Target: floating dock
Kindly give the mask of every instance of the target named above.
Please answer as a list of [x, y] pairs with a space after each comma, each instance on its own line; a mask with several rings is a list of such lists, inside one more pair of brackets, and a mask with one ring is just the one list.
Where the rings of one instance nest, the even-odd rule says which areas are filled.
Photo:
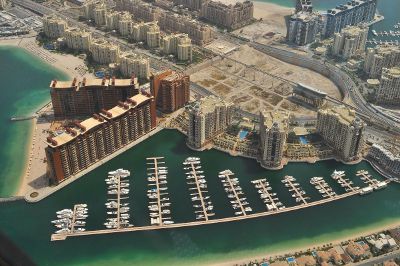
[[250, 207], [246, 207], [244, 206], [249, 204], [248, 203], [243, 201], [247, 200], [246, 199], [245, 197], [240, 197], [238, 193], [243, 194], [242, 189], [239, 185], [239, 181], [231, 177], [234, 177], [234, 173], [230, 170], [224, 170], [219, 173], [219, 176], [227, 194], [229, 198], [234, 198], [231, 202], [234, 209], [239, 207], [240, 211], [236, 212], [235, 211], [235, 215], [241, 215], [246, 216], [248, 212], [252, 211]]
[[295, 198], [296, 198], [296, 202], [300, 201], [302, 202], [301, 204], [307, 205], [308, 203], [306, 199], [310, 199], [309, 198], [302, 195], [306, 195], [305, 194], [304, 190], [298, 187], [298, 184], [292, 182], [296, 181], [296, 179], [292, 176], [285, 176], [282, 182], [285, 183], [285, 187], [287, 183], [288, 184], [289, 192], [293, 192], [296, 193], [291, 196]]
[[285, 207], [279, 200], [278, 198], [274, 198], [268, 190], [272, 190], [272, 188], [267, 186], [269, 186], [269, 184], [266, 179], [259, 179], [257, 180], [250, 181], [254, 184], [260, 195], [260, 197], [263, 201], [268, 211], [276, 211], [279, 209], [284, 209]]

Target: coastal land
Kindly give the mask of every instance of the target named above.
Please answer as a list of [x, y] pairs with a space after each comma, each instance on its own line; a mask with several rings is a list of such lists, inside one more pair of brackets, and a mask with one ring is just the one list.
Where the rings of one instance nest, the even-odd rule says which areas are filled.
[[[47, 185], [47, 181], [44, 176], [46, 169], [45, 155], [44, 150], [46, 146], [46, 133], [52, 124], [52, 120], [46, 117], [51, 108], [51, 104], [47, 99], [45, 103], [38, 104], [38, 110], [34, 113], [35, 117], [31, 120], [31, 124], [29, 133], [26, 137], [30, 140], [27, 144], [28, 152], [23, 164], [22, 176], [18, 177], [20, 181], [14, 196], [25, 196], [30, 190]], [[0, 46], [8, 46], [22, 49], [52, 67], [56, 68], [63, 73], [70, 79], [77, 77], [94, 77], [94, 74], [88, 72], [83, 59], [69, 54], [55, 53], [49, 51], [40, 46], [36, 42], [36, 37], [24, 37], [5, 39], [0, 39]]]

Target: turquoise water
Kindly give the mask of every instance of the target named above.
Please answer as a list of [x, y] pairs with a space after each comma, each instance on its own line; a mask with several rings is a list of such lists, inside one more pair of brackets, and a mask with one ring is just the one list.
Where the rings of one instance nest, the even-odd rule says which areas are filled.
[[17, 202], [0, 205], [0, 230], [8, 236], [39, 265], [197, 265], [258, 255], [267, 255], [275, 251], [293, 248], [299, 248], [321, 242], [328, 242], [399, 220], [400, 212], [399, 185], [391, 185], [386, 189], [363, 197], [356, 196], [320, 206], [285, 214], [230, 223], [152, 232], [141, 232], [73, 238], [58, 242], [49, 242], [50, 235], [54, 230], [49, 222], [55, 218], [55, 210], [72, 207], [75, 203], [87, 203], [89, 208], [88, 229], [99, 229], [106, 218], [104, 204], [106, 200], [106, 188], [104, 179], [108, 171], [119, 168], [131, 169], [131, 215], [133, 223], [137, 226], [149, 224], [146, 193], [147, 189], [145, 158], [152, 156], [164, 156], [169, 169], [168, 184], [172, 204], [171, 211], [175, 222], [193, 221], [195, 217], [193, 211], [182, 165], [183, 160], [189, 156], [197, 156], [201, 158], [211, 197], [215, 208], [216, 218], [231, 216], [233, 211], [217, 175], [219, 171], [230, 168], [240, 179], [242, 188], [255, 212], [263, 211], [264, 207], [250, 181], [257, 178], [267, 177], [278, 196], [287, 207], [295, 204], [289, 193], [280, 180], [284, 175], [295, 175], [312, 200], [317, 200], [321, 197], [309, 183], [309, 179], [314, 176], [324, 176], [337, 192], [344, 193], [343, 189], [328, 178], [334, 169], [345, 170], [348, 176], [357, 184], [361, 184], [360, 179], [354, 176], [357, 170], [366, 169], [379, 178], [378, 174], [365, 162], [350, 167], [333, 161], [327, 161], [316, 164], [295, 163], [289, 165], [280, 171], [269, 171], [262, 168], [253, 160], [233, 157], [218, 151], [193, 152], [186, 147], [184, 137], [178, 132], [164, 130], [78, 180], [46, 199], [36, 204]]
[[0, 104], [0, 130], [1, 134], [0, 143], [0, 197], [4, 197], [12, 195], [16, 190], [18, 186], [20, 178], [24, 171], [23, 162], [26, 158], [26, 150], [29, 140], [27, 136], [31, 130], [32, 122], [28, 121], [10, 122], [11, 116], [25, 116], [33, 113], [39, 107], [49, 100], [49, 96], [48, 85], [50, 80], [54, 78], [63, 79], [67, 76], [43, 63], [39, 60], [21, 49], [5, 46], [0, 46], [0, 77], [1, 83], [0, 87], [1, 91]]

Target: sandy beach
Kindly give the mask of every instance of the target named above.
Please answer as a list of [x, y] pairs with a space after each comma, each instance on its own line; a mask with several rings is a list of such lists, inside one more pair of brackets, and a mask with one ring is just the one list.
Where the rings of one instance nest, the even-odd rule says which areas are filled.
[[212, 263], [213, 266], [223, 266], [242, 265], [246, 265], [252, 262], [256, 261], [260, 262], [266, 259], [282, 256], [286, 254], [293, 254], [297, 252], [302, 251], [312, 250], [327, 244], [332, 244], [332, 246], [338, 245], [346, 241], [350, 240], [354, 240], [361, 237], [366, 236], [380, 232], [386, 230], [400, 226], [400, 221], [393, 222], [386, 224], [382, 224], [370, 229], [362, 230], [362, 229], [358, 232], [345, 237], [341, 237], [332, 241], [326, 242], [323, 241], [314, 243], [313, 245], [309, 245], [298, 248], [285, 249], [280, 251], [269, 253], [262, 255], [251, 256], [241, 259], [236, 259], [228, 260], [224, 262], [216, 263]]
[[[46, 139], [47, 135], [46, 130], [48, 130], [51, 124], [51, 121], [47, 121], [46, 118], [32, 119], [32, 124], [30, 134], [30, 141], [28, 145], [29, 149], [29, 154], [26, 160], [24, 168], [24, 176], [20, 178], [20, 184], [15, 194], [18, 196], [23, 196], [36, 188], [47, 185], [47, 182], [44, 177], [46, 170], [46, 164], [44, 161], [45, 156], [44, 149], [46, 146]], [[20, 47], [31, 54], [37, 57], [44, 62], [58, 69], [66, 74], [70, 78], [79, 77], [77, 78], [88, 77], [93, 77], [93, 74], [87, 72], [86, 67], [83, 60], [77, 57], [67, 54], [53, 53], [37, 45], [34, 36], [30, 37], [26, 37], [7, 39], [0, 39], [0, 45]], [[39, 110], [38, 114], [48, 113], [51, 107], [47, 102], [46, 105], [38, 107]]]

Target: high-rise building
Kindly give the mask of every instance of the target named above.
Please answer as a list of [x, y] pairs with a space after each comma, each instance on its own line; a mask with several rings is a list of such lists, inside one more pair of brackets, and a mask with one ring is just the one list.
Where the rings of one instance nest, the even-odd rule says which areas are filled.
[[100, 111], [102, 109], [108, 109], [116, 105], [120, 101], [124, 101], [128, 98], [138, 94], [138, 90], [139, 86], [136, 78], [126, 79], [117, 79], [113, 78], [109, 79], [92, 79], [92, 80], [84, 78], [80, 83], [76, 78], [72, 81], [61, 81], [53, 80], [50, 84], [50, 92], [55, 118], [67, 118], [81, 116], [89, 116]]
[[75, 126], [66, 128], [64, 132], [53, 137], [48, 137], [47, 140], [48, 145], [45, 150], [47, 161], [47, 176], [52, 184], [57, 184], [73, 176], [92, 165], [148, 133], [156, 127], [156, 115], [154, 99], [149, 95], [138, 94], [118, 103], [118, 105], [108, 110], [102, 109], [100, 114], [95, 114], [90, 118], [80, 122], [76, 122]]
[[129, 36], [132, 32], [132, 27], [134, 23], [133, 22], [131, 14], [127, 13], [121, 13], [118, 18], [119, 19], [118, 24], [118, 32], [123, 36]]
[[296, 0], [296, 4], [295, 11], [296, 13], [304, 11], [306, 12], [310, 12], [310, 14], [313, 10], [312, 0]]
[[90, 50], [92, 57], [93, 61], [100, 64], [104, 64], [117, 63], [119, 59], [119, 46], [108, 42], [102, 39], [97, 39], [91, 42]]
[[210, 0], [212, 1], [206, 1], [201, 7], [200, 17], [201, 17], [219, 26], [225, 27], [230, 30], [234, 30], [238, 28], [242, 27], [248, 24], [253, 21], [254, 5], [251, 1], [238, 2], [234, 5], [231, 4], [227, 5], [221, 2], [217, 2]]
[[89, 51], [91, 45], [92, 39], [92, 34], [89, 32], [84, 31], [77, 28], [67, 28], [65, 31], [64, 35], [66, 43], [68, 48], [76, 50], [85, 51]]
[[327, 15], [325, 34], [325, 37], [328, 38], [334, 35], [334, 33], [340, 32], [343, 28], [349, 25], [357, 25], [361, 23], [366, 23], [370, 22], [374, 19], [376, 11], [377, 5], [377, 0], [352, 0], [347, 2], [347, 4], [337, 6], [336, 8], [328, 10]]
[[94, 20], [96, 25], [98, 26], [102, 26], [106, 25], [106, 17], [107, 9], [105, 5], [101, 4], [99, 5], [97, 5], [94, 10]]
[[376, 101], [380, 104], [384, 104], [400, 106], [400, 67], [394, 67], [392, 68], [383, 68], [379, 87], [376, 92]]
[[119, 68], [122, 74], [126, 77], [132, 76], [133, 73], [136, 76], [141, 79], [148, 79], [150, 75], [149, 59], [144, 57], [141, 55], [135, 54], [131, 52], [126, 52], [120, 56], [119, 63]]
[[264, 167], [273, 168], [277, 168], [281, 166], [285, 148], [288, 131], [290, 115], [288, 112], [280, 111], [265, 111], [260, 113], [260, 159], [261, 163]]
[[191, 61], [192, 59], [192, 49], [191, 40], [188, 36], [187, 34], [174, 34], [166, 36], [162, 39], [162, 50], [164, 54], [172, 54], [176, 56], [177, 56], [178, 60], [183, 61]]
[[365, 124], [361, 119], [356, 116], [355, 111], [343, 106], [339, 106], [337, 107], [318, 111], [317, 131], [323, 138], [336, 152], [341, 159], [345, 161], [351, 161], [359, 159], [364, 143], [363, 139]]
[[383, 67], [384, 68], [389, 68], [400, 65], [400, 46], [395, 46], [385, 45], [383, 46], [378, 46], [374, 48], [368, 48], [364, 65], [364, 71], [368, 74], [369, 78], [373, 78], [373, 79], [381, 77]]
[[200, 149], [212, 141], [215, 136], [223, 132], [231, 123], [233, 112], [233, 104], [224, 102], [222, 99], [212, 95], [213, 96], [208, 96], [201, 99], [192, 104], [189, 108], [189, 118], [187, 134], [188, 134], [188, 145], [196, 149]]
[[146, 34], [146, 43], [149, 48], [156, 48], [160, 46], [160, 30], [159, 26], [155, 23], [149, 25]]
[[193, 11], [200, 11], [202, 6], [207, 0], [173, 0], [174, 5], [181, 5]]
[[7, 0], [0, 0], [0, 10], [2, 10], [6, 9], [6, 8], [8, 5]]
[[348, 59], [357, 55], [362, 55], [365, 51], [369, 28], [364, 25], [358, 26], [348, 26], [342, 29], [340, 33], [334, 33], [334, 43], [332, 49], [332, 53], [333, 55], [342, 57], [344, 59]]
[[89, 0], [87, 1], [86, 1], [83, 7], [84, 13], [85, 18], [88, 20], [94, 20], [95, 18], [95, 10], [96, 6], [100, 5], [100, 1], [98, 0]]
[[63, 35], [65, 31], [68, 27], [67, 22], [54, 16], [45, 16], [43, 19], [43, 30], [45, 35], [49, 38], [53, 38], [55, 39], [60, 37], [63, 36]]
[[190, 77], [182, 73], [173, 72], [172, 70], [169, 70], [158, 73], [151, 75], [151, 81], [150, 85], [151, 93], [155, 98], [157, 107], [164, 113], [168, 113], [173, 112], [185, 106], [189, 102], [190, 98]]
[[400, 175], [400, 155], [397, 150], [397, 152], [393, 153], [390, 148], [388, 149], [382, 146], [377, 144], [373, 144], [369, 151], [368, 156], [370, 158], [371, 158], [378, 163], [379, 163], [380, 167], [384, 168], [388, 171], [396, 175]]
[[312, 13], [301, 11], [302, 12], [295, 13], [290, 19], [287, 33], [287, 37], [288, 42], [297, 44], [301, 46], [304, 45], [315, 42], [317, 34], [319, 30], [320, 24], [320, 16], [316, 13]]

